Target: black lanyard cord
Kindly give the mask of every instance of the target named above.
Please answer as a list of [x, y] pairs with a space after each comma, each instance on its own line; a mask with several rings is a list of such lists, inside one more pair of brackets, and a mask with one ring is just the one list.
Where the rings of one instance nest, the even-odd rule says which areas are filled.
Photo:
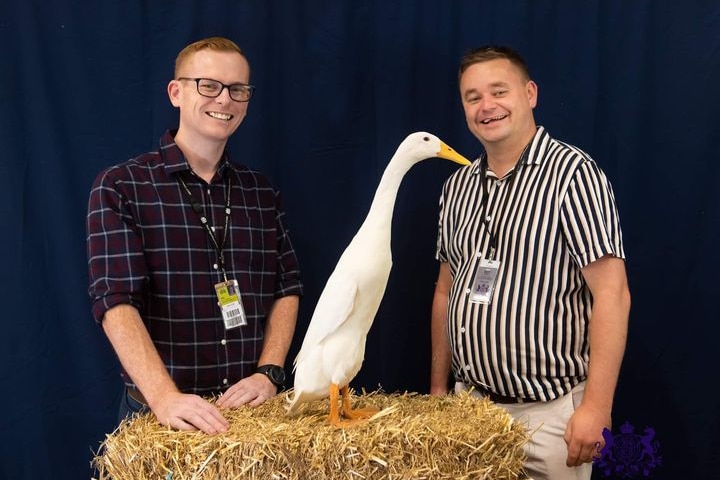
[[177, 178], [190, 203], [192, 209], [199, 217], [201, 222], [212, 242], [215, 248], [218, 266], [221, 270], [224, 280], [228, 281], [224, 263], [223, 250], [227, 239], [231, 214], [231, 179], [230, 175], [226, 175], [226, 195], [224, 228], [222, 241], [219, 243], [217, 238], [211, 227], [209, 226], [207, 218], [203, 211], [203, 208], [199, 200], [192, 195], [186, 183], [181, 174], [177, 174]]
[[[489, 191], [487, 187], [487, 177], [488, 163], [487, 154], [483, 154], [480, 160], [481, 192], [481, 200], [482, 212], [481, 221], [485, 224], [486, 230], [490, 235], [490, 251], [488, 255], [488, 260], [493, 260], [497, 249], [497, 235], [499, 228], [496, 221], [494, 229], [491, 229], [488, 218], [489, 200]], [[528, 147], [526, 147], [510, 176], [501, 201], [501, 205], [498, 213], [504, 212], [507, 206], [515, 178], [519, 175], [519, 171], [524, 161], [525, 153]], [[501, 179], [495, 180], [500, 181]]]

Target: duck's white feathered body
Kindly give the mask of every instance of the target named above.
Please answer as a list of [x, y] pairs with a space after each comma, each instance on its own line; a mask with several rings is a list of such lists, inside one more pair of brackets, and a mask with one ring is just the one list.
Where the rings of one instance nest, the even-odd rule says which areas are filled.
[[368, 229], [361, 228], [341, 257], [334, 271], [329, 278], [317, 304], [300, 351], [296, 359], [295, 370], [294, 394], [289, 413], [293, 413], [295, 407], [304, 402], [327, 397], [331, 383], [342, 386], [348, 385], [360, 370], [364, 357], [366, 338], [385, 291], [392, 264], [389, 242], [378, 241], [377, 235], [364, 234]]
[[406, 172], [416, 163], [425, 159], [439, 156], [467, 165], [468, 161], [441, 142], [437, 137], [425, 132], [417, 132], [407, 137], [401, 144], [385, 169], [366, 219], [340, 258], [317, 303], [302, 345], [295, 361], [294, 397], [289, 400], [288, 413], [294, 413], [302, 403], [327, 397], [332, 383], [341, 387], [347, 386], [360, 370], [364, 357], [366, 338], [383, 297], [392, 266], [391, 243], [391, 228], [394, 205], [399, 186]]

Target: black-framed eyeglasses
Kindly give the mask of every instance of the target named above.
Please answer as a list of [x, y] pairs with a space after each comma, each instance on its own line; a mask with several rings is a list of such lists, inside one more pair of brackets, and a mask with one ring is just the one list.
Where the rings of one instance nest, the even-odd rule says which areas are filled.
[[198, 78], [178, 77], [177, 80], [187, 80], [196, 82], [197, 91], [200, 95], [211, 98], [217, 98], [226, 87], [231, 99], [238, 102], [248, 102], [252, 96], [253, 91], [255, 87], [251, 85], [239, 83], [228, 85], [213, 79], [203, 78]]

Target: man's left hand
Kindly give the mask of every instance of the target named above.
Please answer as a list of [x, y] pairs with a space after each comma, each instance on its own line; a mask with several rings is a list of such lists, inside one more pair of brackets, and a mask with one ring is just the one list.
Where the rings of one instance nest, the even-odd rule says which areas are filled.
[[216, 404], [219, 408], [223, 409], [237, 407], [244, 405], [248, 405], [252, 407], [257, 407], [274, 396], [277, 392], [277, 387], [270, 381], [266, 375], [257, 373], [243, 379], [229, 388], [219, 399]]

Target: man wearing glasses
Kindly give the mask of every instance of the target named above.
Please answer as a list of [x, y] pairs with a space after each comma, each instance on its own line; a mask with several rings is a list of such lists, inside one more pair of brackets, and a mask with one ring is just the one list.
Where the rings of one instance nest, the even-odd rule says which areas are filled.
[[[225, 145], [245, 117], [253, 91], [249, 64], [238, 46], [228, 39], [215, 37], [193, 43], [182, 50], [176, 59], [175, 74], [167, 89], [171, 103], [180, 110], [179, 128], [162, 135], [159, 152], [150, 152], [99, 173], [91, 190], [87, 217], [89, 277], [93, 316], [103, 327], [122, 364], [126, 389], [120, 406], [120, 419], [135, 411], [152, 411], [160, 423], [182, 430], [200, 430], [209, 434], [227, 431], [228, 423], [221, 412], [225, 408], [260, 405], [283, 388], [285, 359], [292, 340], [302, 288], [297, 259], [286, 228], [279, 193], [264, 175], [232, 161]], [[215, 405], [206, 398], [221, 395]]]

